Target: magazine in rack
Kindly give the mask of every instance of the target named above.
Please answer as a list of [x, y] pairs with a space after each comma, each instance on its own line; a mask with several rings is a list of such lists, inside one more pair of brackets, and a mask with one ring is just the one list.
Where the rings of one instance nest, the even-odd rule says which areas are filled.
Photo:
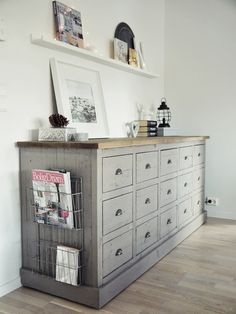
[[80, 257], [79, 259], [80, 250], [73, 248], [61, 245], [57, 246], [56, 267], [56, 280], [62, 282], [73, 285], [77, 285], [78, 283], [78, 270], [80, 266], [79, 263]]
[[70, 172], [60, 171], [55, 171], [36, 169], [32, 169], [32, 180], [34, 200], [35, 210], [35, 221], [39, 223], [54, 225], [57, 225], [66, 228], [74, 228], [73, 209], [72, 202], [71, 187]]

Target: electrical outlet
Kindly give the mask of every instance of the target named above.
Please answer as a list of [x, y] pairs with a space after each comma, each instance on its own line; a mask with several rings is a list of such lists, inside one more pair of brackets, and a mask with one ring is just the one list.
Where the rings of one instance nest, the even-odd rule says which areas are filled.
[[214, 206], [218, 206], [219, 204], [219, 199], [216, 197], [206, 197], [206, 202], [205, 200], [206, 205]]
[[5, 41], [6, 39], [6, 24], [4, 18], [1, 18], [0, 16], [0, 41]]

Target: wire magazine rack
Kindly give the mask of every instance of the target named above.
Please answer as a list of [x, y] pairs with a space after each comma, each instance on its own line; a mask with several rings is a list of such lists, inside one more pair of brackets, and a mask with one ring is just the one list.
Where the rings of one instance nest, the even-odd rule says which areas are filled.
[[[81, 177], [71, 178], [71, 187], [72, 193], [60, 193], [58, 197], [58, 192], [33, 190], [32, 188], [28, 189], [31, 207], [27, 217], [35, 226], [35, 237], [28, 242], [28, 250], [32, 272], [53, 278], [60, 282], [77, 286], [83, 284], [84, 238], [84, 223], [83, 188], [83, 182]], [[35, 200], [35, 193], [49, 193], [51, 198], [45, 207], [40, 206]], [[66, 209], [62, 207], [60, 202], [55, 201], [57, 197], [60, 200], [67, 199], [72, 206]]]

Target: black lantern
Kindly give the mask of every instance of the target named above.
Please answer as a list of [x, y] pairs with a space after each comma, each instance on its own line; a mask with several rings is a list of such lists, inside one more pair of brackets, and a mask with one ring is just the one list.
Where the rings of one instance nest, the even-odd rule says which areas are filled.
[[162, 128], [166, 127], [170, 127], [169, 123], [171, 120], [171, 114], [170, 109], [166, 104], [166, 98], [162, 98], [161, 100], [161, 104], [158, 109], [157, 112], [157, 120], [159, 123], [158, 127]]

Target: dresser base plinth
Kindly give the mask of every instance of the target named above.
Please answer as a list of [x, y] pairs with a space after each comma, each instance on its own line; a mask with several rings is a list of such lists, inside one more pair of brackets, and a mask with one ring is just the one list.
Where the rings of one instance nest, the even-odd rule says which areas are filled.
[[207, 217], [207, 213], [204, 212], [183, 228], [159, 246], [154, 249], [145, 256], [114, 279], [105, 285], [98, 288], [86, 286], [74, 286], [58, 282], [51, 278], [38, 274], [26, 269], [21, 268], [21, 280], [23, 286], [28, 287], [57, 296], [58, 297], [64, 298], [74, 302], [86, 305], [97, 309], [102, 307], [127, 287], [155, 264], [203, 224], [206, 222]]

